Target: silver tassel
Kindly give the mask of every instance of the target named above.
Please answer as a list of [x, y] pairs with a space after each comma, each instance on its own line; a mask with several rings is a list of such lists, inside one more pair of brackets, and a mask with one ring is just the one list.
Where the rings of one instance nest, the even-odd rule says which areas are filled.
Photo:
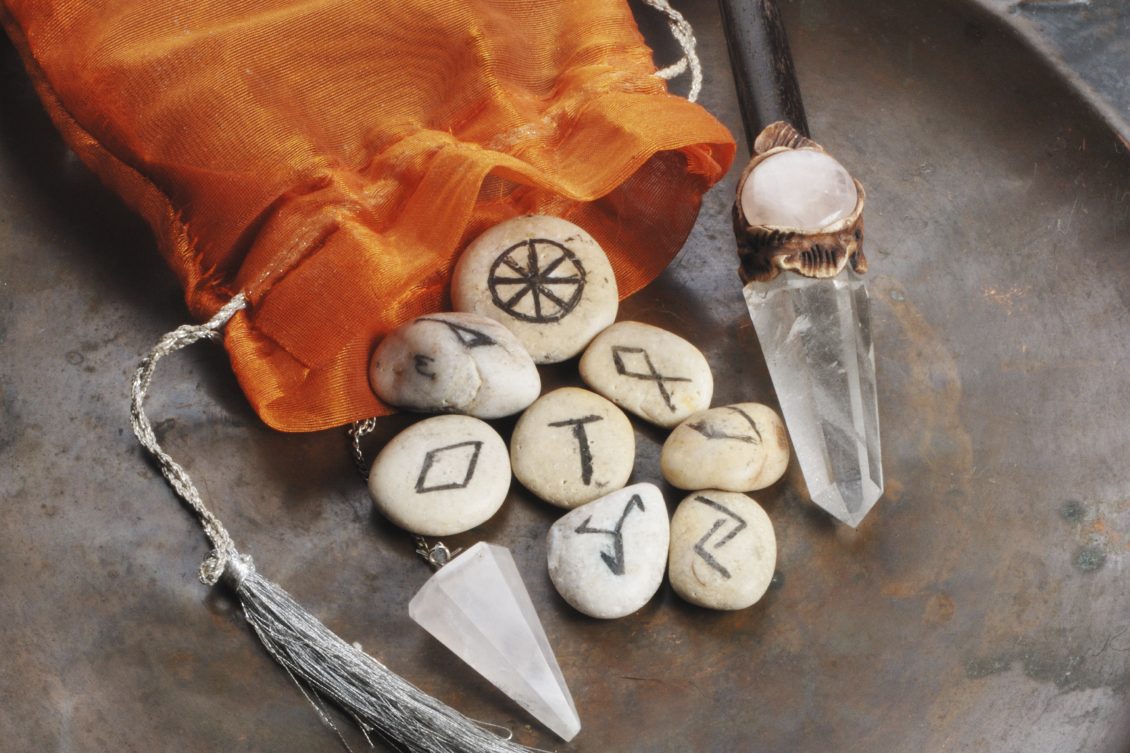
[[131, 424], [139, 441], [156, 459], [165, 477], [198, 518], [214, 549], [201, 567], [200, 580], [210, 587], [222, 579], [236, 592], [245, 617], [269, 654], [287, 671], [327, 726], [338, 731], [317, 701], [327, 699], [352, 717], [371, 744], [370, 733], [375, 733], [396, 748], [414, 753], [527, 753], [532, 750], [498, 736], [433, 697], [426, 694], [359, 649], [349, 645], [298, 604], [285, 591], [256, 572], [250, 557], [239, 553], [221, 522], [205, 505], [187, 472], [161, 448], [142, 405], [159, 359], [202, 339], [217, 339], [228, 320], [248, 304], [240, 293], [204, 325], [185, 325], [165, 335], [139, 365], [132, 384]]

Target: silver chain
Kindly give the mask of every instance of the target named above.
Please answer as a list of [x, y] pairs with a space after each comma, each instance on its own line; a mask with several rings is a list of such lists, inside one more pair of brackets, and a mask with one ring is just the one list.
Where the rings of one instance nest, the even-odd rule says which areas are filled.
[[361, 444], [362, 438], [373, 431], [378, 423], [376, 417], [353, 422], [346, 431], [350, 439], [352, 455], [357, 469], [363, 479], [368, 480], [370, 467], [366, 460]]

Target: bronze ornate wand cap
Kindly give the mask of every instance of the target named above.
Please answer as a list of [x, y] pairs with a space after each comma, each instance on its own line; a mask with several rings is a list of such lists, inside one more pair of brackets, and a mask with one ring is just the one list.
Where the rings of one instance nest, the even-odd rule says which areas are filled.
[[[740, 271], [743, 282], [771, 280], [785, 269], [812, 278], [833, 278], [848, 265], [857, 273], [866, 272], [867, 264], [862, 248], [865, 193], [862, 185], [852, 177], [816, 142], [802, 135], [786, 122], [778, 121], [767, 126], [754, 141], [754, 155], [739, 178], [732, 215], [741, 266]], [[758, 211], [751, 207], [751, 191], [747, 191], [747, 185], [761, 165], [760, 177], [765, 175], [768, 161], [787, 152], [808, 152], [822, 155], [822, 169], [834, 180], [838, 180], [840, 211], [831, 213], [829, 222], [817, 220], [815, 226], [804, 227], [810, 222], [786, 218], [779, 210], [772, 221], [747, 216], [747, 212]], [[854, 208], [849, 204], [851, 184], [855, 192]], [[762, 215], [775, 213], [762, 211]]]

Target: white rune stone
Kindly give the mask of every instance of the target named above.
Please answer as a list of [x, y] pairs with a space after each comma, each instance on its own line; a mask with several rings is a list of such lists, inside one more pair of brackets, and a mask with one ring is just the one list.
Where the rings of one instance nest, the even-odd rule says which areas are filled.
[[740, 200], [743, 213], [748, 224], [813, 231], [821, 229], [850, 215], [854, 209], [858, 198], [857, 190], [848, 172], [831, 155], [812, 149], [793, 149], [771, 155], [755, 166], [743, 185]]
[[607, 257], [595, 239], [577, 225], [556, 217], [534, 215], [512, 218], [489, 229], [472, 242], [460, 257], [453, 274], [452, 289], [453, 308], [458, 311], [472, 312], [495, 319], [512, 331], [539, 365], [560, 362], [580, 353], [596, 334], [614, 322], [618, 308], [617, 282]]
[[575, 705], [543, 628], [509, 550], [480, 541], [434, 573], [409, 603], [409, 616], [463, 660], [565, 741], [571, 740], [581, 728]]
[[658, 327], [637, 322], [625, 321], [614, 324], [599, 334], [588, 347], [579, 364], [581, 376], [588, 385], [623, 408], [646, 420], [667, 428], [673, 427], [691, 414], [709, 407], [713, 391], [713, 377], [708, 363], [699, 349], [685, 339]]
[[542, 396], [524, 412], [515, 427], [511, 440], [511, 463], [515, 477], [528, 489], [543, 500], [559, 507], [572, 508], [623, 487], [631, 474], [635, 458], [635, 441], [633, 428], [627, 416], [611, 402], [593, 392], [566, 386]]
[[811, 498], [832, 515], [854, 528], [882, 495], [883, 483], [875, 373], [868, 292], [861, 278], [847, 268], [834, 279], [815, 279], [784, 272], [768, 283], [752, 282], [745, 286], [746, 300]]
[[786, 470], [790, 454], [785, 428], [779, 416], [769, 407], [755, 403], [742, 403], [712, 409], [694, 414], [674, 429], [663, 445], [660, 460], [662, 474], [667, 481], [678, 488], [690, 490], [708, 488], [742, 492], [765, 488], [778, 480]]
[[448, 415], [430, 418], [419, 422], [394, 437], [375, 458], [369, 475], [369, 489], [377, 509], [395, 524], [412, 533], [435, 536], [450, 535], [466, 531], [488, 520], [501, 507], [509, 489], [511, 474], [508, 452], [504, 442], [494, 429], [480, 419], [459, 415]]
[[723, 610], [743, 609], [757, 602], [766, 591], [774, 574], [776, 558], [776, 540], [771, 520], [758, 503], [744, 494], [714, 490], [694, 492], [681, 502], [672, 518], [668, 575], [674, 591], [690, 603], [709, 608]]
[[457, 412], [484, 418], [496, 418], [511, 415], [524, 409], [537, 398], [541, 387], [539, 374], [533, 360], [513, 334], [498, 322], [475, 314], [446, 312], [419, 317], [386, 336], [375, 351], [370, 368], [370, 381], [377, 396], [391, 405], [423, 412]]
[[575, 608], [589, 616], [608, 619], [621, 617], [635, 612], [649, 601], [661, 585], [667, 558], [670, 529], [667, 508], [660, 490], [652, 484], [643, 483], [630, 486], [575, 509], [558, 520], [550, 529], [547, 536], [547, 552], [549, 575], [560, 595]]

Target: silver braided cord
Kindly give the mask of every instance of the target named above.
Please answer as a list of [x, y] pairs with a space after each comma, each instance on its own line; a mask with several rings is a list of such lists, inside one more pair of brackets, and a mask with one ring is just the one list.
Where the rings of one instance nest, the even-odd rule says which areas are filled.
[[648, 5], [662, 12], [668, 19], [668, 24], [671, 32], [682, 48], [684, 57], [675, 63], [656, 72], [657, 77], [669, 80], [685, 72], [689, 67], [691, 74], [691, 83], [687, 96], [688, 101], [695, 102], [701, 92], [703, 81], [702, 67], [696, 51], [697, 43], [693, 28], [683, 15], [672, 7], [667, 0], [642, 0]]
[[248, 568], [237, 576], [239, 583], [237, 590], [247, 619], [270, 655], [286, 669], [301, 689], [310, 688], [308, 698], [325, 724], [328, 720], [314, 699], [327, 698], [348, 713], [367, 737], [374, 732], [396, 749], [418, 753], [528, 753], [529, 749], [484, 729], [478, 724], [418, 689], [367, 654], [348, 644], [293, 600], [285, 591]]
[[[346, 750], [351, 748], [321, 704], [330, 701], [352, 718], [371, 747], [374, 736], [388, 743], [394, 750], [412, 753], [528, 753], [532, 750], [495, 734], [412, 685], [359, 648], [344, 641], [300, 605], [282, 588], [258, 574], [250, 556], [239, 553], [221, 521], [208, 509], [186, 470], [162, 449], [143, 406], [159, 360], [200, 340], [216, 340], [232, 315], [248, 306], [245, 297], [240, 293], [203, 325], [184, 325], [163, 336], [141, 362], [133, 378], [131, 394], [131, 425], [140, 443], [153, 455], [171, 486], [197, 516], [213, 548], [201, 568], [200, 579], [210, 587], [221, 579], [236, 592], [245, 618], [271, 657], [281, 665], [308, 701], [323, 724], [336, 733]], [[356, 439], [373, 429], [369, 425]]]
[[233, 315], [248, 305], [242, 292], [224, 306], [206, 323], [199, 325], [184, 325], [163, 336], [149, 353], [144, 357], [134, 375], [131, 392], [131, 425], [138, 440], [157, 460], [162, 473], [176, 492], [195, 512], [213, 549], [200, 568], [200, 579], [205, 584], [211, 586], [218, 582], [228, 563], [237, 554], [233, 541], [220, 521], [205, 505], [187, 471], [161, 448], [143, 405], [157, 365], [161, 358], [201, 340], [218, 338], [222, 328]]

